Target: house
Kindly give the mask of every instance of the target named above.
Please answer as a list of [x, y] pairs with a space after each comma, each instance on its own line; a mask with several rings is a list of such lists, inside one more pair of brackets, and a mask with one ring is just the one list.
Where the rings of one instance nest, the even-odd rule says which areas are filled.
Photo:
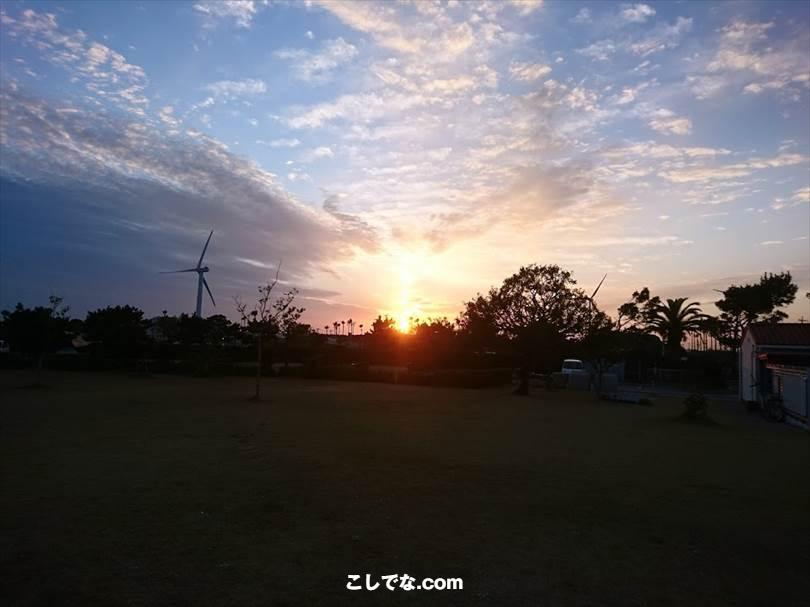
[[808, 415], [810, 411], [810, 324], [795, 323], [761, 324], [751, 324], [744, 332], [740, 349], [739, 370], [739, 392], [741, 400], [748, 402], [758, 402], [771, 395], [780, 396], [788, 422], [808, 428]]

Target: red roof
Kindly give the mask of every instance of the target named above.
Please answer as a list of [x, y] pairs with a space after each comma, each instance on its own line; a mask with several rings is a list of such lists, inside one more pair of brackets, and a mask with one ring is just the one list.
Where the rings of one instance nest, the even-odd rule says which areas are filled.
[[751, 332], [755, 343], [760, 346], [804, 346], [810, 348], [810, 323], [757, 323], [749, 326], [747, 330]]

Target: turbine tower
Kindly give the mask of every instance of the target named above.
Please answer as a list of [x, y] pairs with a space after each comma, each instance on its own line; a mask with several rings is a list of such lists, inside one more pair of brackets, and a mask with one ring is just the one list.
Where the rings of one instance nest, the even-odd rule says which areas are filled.
[[212, 293], [204, 276], [209, 270], [208, 266], [203, 266], [202, 263], [209, 243], [213, 234], [213, 230], [211, 230], [203, 249], [197, 265], [195, 268], [181, 270], [162, 272], [160, 273], [177, 273], [196, 272], [198, 276], [197, 294], [196, 303], [196, 308], [194, 316], [202, 318], [202, 291], [204, 286], [214, 306], [216, 306]]

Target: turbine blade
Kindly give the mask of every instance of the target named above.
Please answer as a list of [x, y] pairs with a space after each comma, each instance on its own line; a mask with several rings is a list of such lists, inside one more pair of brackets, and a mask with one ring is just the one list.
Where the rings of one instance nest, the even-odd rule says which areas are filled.
[[198, 268], [200, 268], [209, 243], [213, 234], [213, 230], [212, 229], [205, 244], [205, 245], [198, 262], [197, 267]]
[[160, 273], [164, 274], [171, 273], [197, 272], [197, 268], [191, 268], [193, 269], [189, 269], [170, 271], [161, 271]]
[[598, 291], [601, 287], [603, 283], [606, 278], [607, 274], [605, 274], [593, 293], [590, 298], [592, 300], [596, 295]]
[[203, 277], [203, 284], [205, 288], [208, 293], [214, 307], [216, 307], [216, 305], [213, 296], [206, 280]]

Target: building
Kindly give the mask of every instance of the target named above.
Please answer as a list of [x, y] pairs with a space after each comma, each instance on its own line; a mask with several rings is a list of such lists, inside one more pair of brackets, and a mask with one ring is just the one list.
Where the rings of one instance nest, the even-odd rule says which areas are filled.
[[741, 400], [748, 402], [758, 402], [772, 395], [780, 396], [788, 422], [808, 428], [808, 415], [810, 411], [810, 324], [792, 323], [752, 324], [744, 332], [740, 349], [739, 372], [739, 392]]

